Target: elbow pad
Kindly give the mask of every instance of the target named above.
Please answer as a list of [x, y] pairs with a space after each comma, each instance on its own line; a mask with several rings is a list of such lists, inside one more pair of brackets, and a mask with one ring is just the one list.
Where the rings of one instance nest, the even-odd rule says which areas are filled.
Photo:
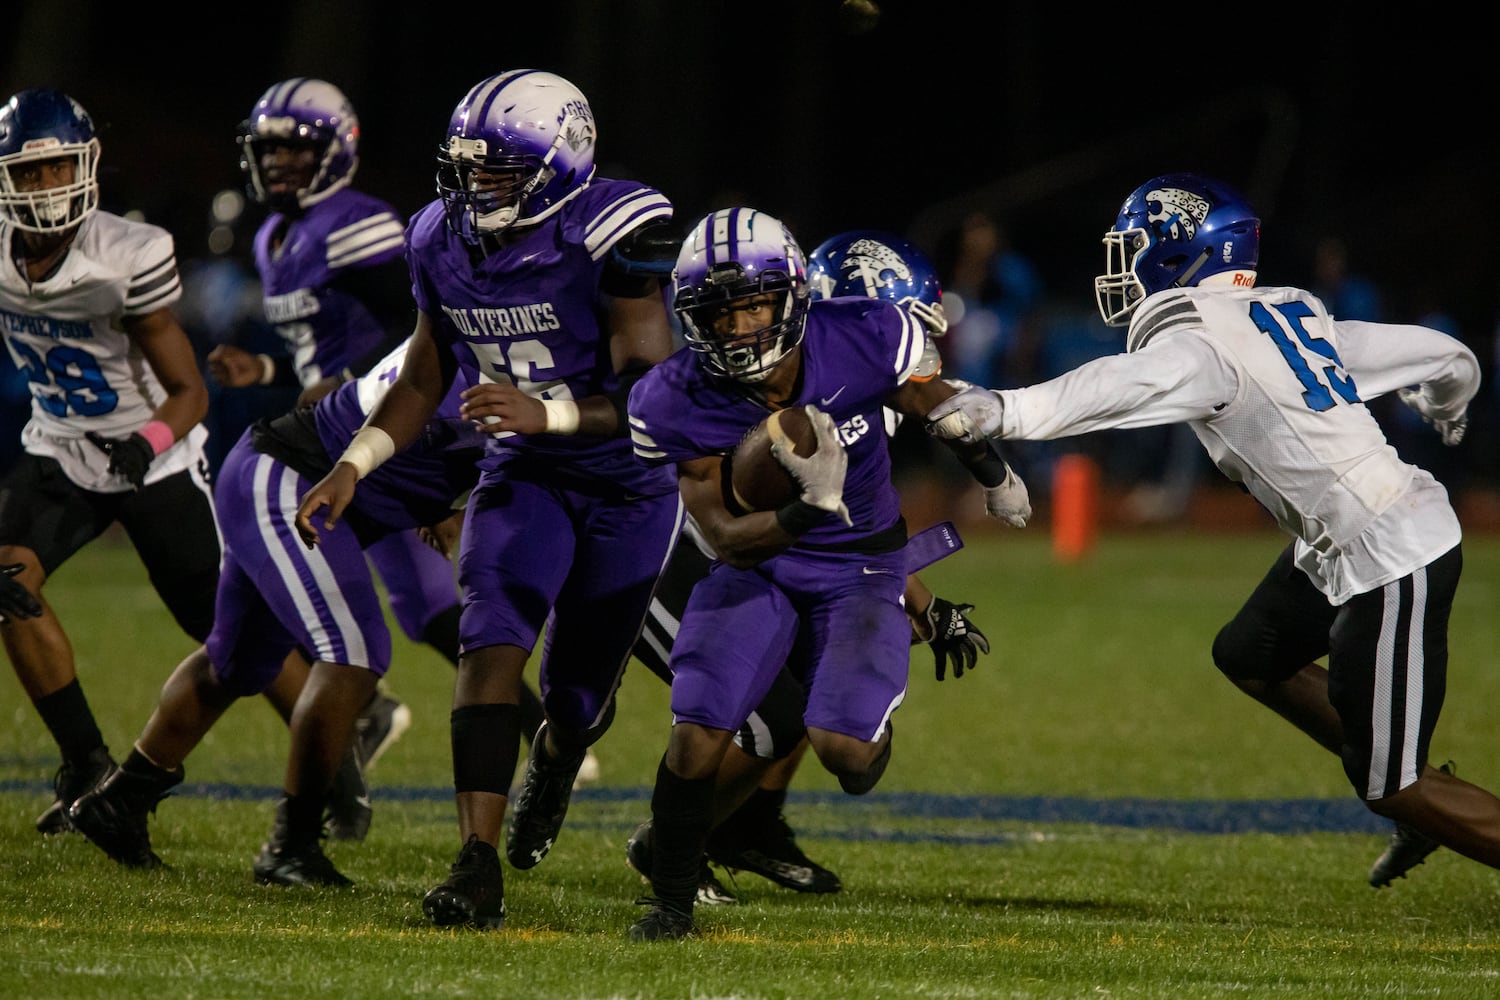
[[649, 277], [664, 281], [669, 279], [676, 262], [684, 236], [670, 219], [658, 219], [636, 228], [614, 244], [610, 252], [609, 263], [612, 270], [621, 275], [635, 277]]

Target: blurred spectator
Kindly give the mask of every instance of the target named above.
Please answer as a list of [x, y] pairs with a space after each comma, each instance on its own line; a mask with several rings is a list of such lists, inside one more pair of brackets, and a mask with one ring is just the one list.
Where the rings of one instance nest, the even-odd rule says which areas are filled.
[[1327, 236], [1318, 241], [1314, 249], [1312, 291], [1322, 300], [1330, 313], [1337, 319], [1383, 321], [1384, 305], [1382, 295], [1374, 282], [1364, 275], [1351, 269], [1345, 242], [1337, 236]]
[[1039, 334], [1036, 323], [1046, 290], [1035, 264], [1011, 244], [1008, 232], [995, 218], [978, 211], [964, 218], [937, 260], [944, 287], [944, 305], [950, 322], [949, 332], [939, 345], [945, 360], [945, 376], [991, 387], [1011, 387], [1034, 381], [1040, 374], [1036, 369]]

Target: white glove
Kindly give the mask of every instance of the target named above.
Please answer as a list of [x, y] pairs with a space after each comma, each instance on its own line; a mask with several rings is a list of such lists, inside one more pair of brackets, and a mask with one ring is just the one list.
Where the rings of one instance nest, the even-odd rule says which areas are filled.
[[992, 487], [983, 487], [987, 515], [1004, 521], [1012, 527], [1020, 528], [1025, 526], [1032, 513], [1028, 490], [1023, 480], [1007, 465], [1006, 479], [999, 485]]
[[1436, 417], [1435, 412], [1438, 408], [1424, 386], [1415, 389], [1408, 388], [1398, 389], [1398, 395], [1402, 402], [1419, 415], [1439, 432], [1443, 444], [1451, 447], [1460, 443], [1466, 431], [1468, 419], [1466, 410], [1450, 420]]
[[848, 461], [848, 457], [832, 417], [809, 403], [804, 407], [817, 438], [817, 449], [811, 456], [804, 458], [794, 453], [790, 439], [780, 438], [771, 445], [772, 456], [789, 472], [802, 488], [801, 501], [813, 507], [838, 515], [846, 525], [852, 526], [852, 520], [842, 497]]
[[925, 416], [929, 433], [939, 438], [974, 443], [996, 435], [1002, 426], [1003, 402], [998, 394], [986, 388], [970, 386], [943, 401]]

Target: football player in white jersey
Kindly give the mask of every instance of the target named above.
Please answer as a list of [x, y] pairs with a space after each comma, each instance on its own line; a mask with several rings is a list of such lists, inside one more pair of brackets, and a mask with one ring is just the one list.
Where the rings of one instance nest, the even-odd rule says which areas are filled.
[[10, 600], [0, 637], [21, 684], [59, 746], [63, 762], [54, 782], [56, 799], [36, 822], [43, 834], [72, 829], [65, 811], [76, 797], [115, 767], [79, 683], [69, 639], [41, 592], [46, 579], [75, 553], [117, 521], [125, 528], [161, 597], [183, 630], [200, 643], [209, 634], [221, 551], [203, 450], [207, 392], [190, 342], [171, 312], [180, 290], [172, 236], [163, 229], [98, 210], [100, 144], [89, 116], [77, 102], [57, 90], [33, 89], [16, 93], [0, 109], [0, 242], [8, 258], [0, 270], [0, 334], [32, 393], [31, 415], [21, 435], [25, 451], [0, 482], [0, 567], [20, 567], [4, 584], [18, 585], [40, 600], [19, 610]]
[[1290, 287], [1255, 287], [1261, 220], [1239, 194], [1219, 181], [1188, 173], [1156, 177], [1131, 193], [1105, 238], [1107, 273], [1096, 278], [1096, 299], [1106, 324], [1129, 325], [1125, 353], [1095, 360], [1042, 384], [1010, 390], [970, 388], [930, 412], [928, 428], [941, 437], [1046, 440], [1106, 429], [1188, 422], [1219, 469], [1263, 504], [1292, 541], [1211, 647], [1215, 664], [1234, 684], [1341, 757], [1346, 776], [1367, 808], [1397, 824], [1389, 845], [1368, 876], [1377, 889], [1404, 875], [1441, 845], [1493, 867], [1500, 867], [1500, 798], [1427, 761], [1445, 690], [1448, 620], [1462, 564], [1460, 525], [1444, 487], [1427, 471], [1400, 460], [1365, 403], [1391, 391], [1436, 429], [1447, 446], [1459, 444], [1481, 376], [1477, 358], [1461, 341], [1426, 327], [1336, 319], [1313, 293]]

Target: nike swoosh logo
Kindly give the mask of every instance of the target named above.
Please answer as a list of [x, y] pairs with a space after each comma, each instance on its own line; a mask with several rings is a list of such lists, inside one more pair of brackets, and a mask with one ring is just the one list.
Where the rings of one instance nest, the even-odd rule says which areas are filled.
[[862, 568], [862, 573], [865, 575], [877, 575], [881, 574], [890, 575], [893, 571], [888, 569], [878, 568], [872, 568], [867, 566]]
[[831, 395], [820, 400], [820, 404], [825, 407], [830, 405], [840, 396], [847, 386], [841, 386], [836, 392]]

